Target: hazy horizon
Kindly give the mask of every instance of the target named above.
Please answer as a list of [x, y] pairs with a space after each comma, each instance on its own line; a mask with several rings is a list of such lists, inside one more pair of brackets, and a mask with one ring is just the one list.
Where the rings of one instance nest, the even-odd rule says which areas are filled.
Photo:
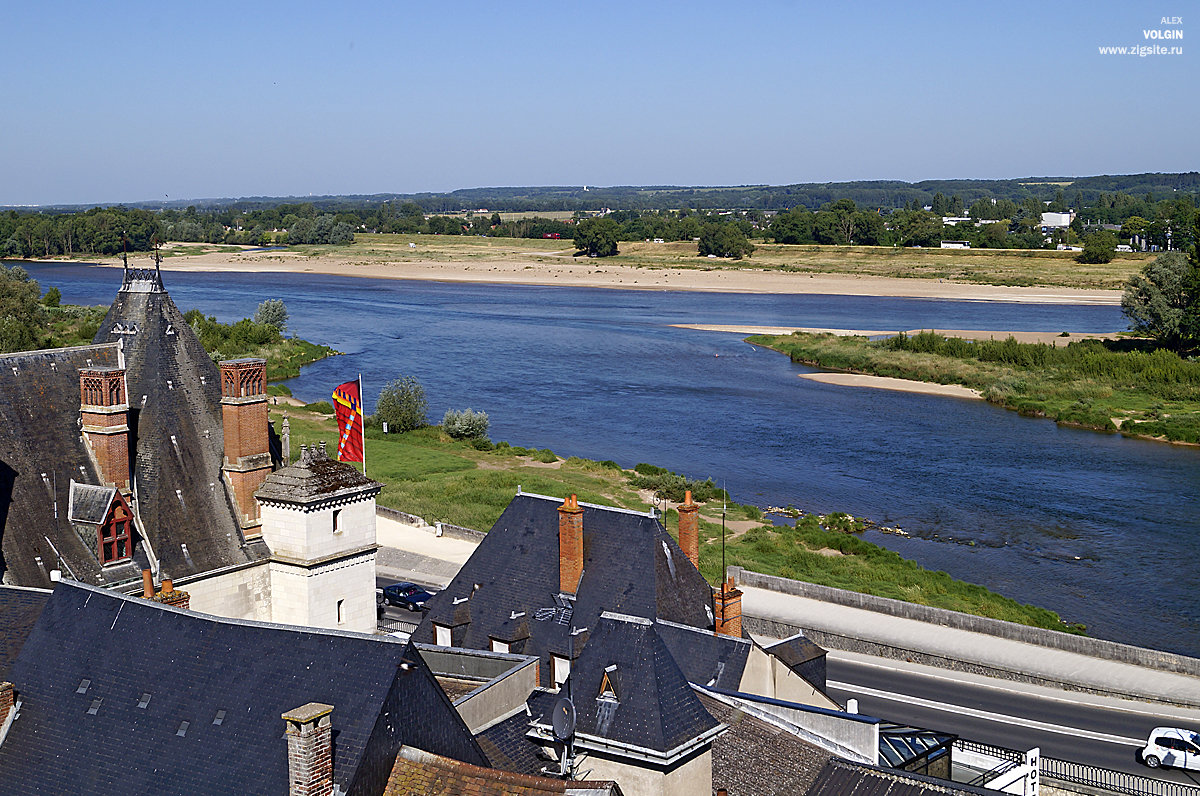
[[82, 3], [16, 6], [9, 15], [8, 63], [20, 65], [10, 81], [0, 139], [8, 156], [0, 167], [0, 205], [112, 204], [187, 199], [433, 193], [487, 186], [728, 186], [890, 180], [984, 179], [1192, 171], [1198, 162], [1194, 135], [1200, 113], [1186, 95], [1198, 75], [1193, 54], [1102, 55], [1105, 46], [1181, 47], [1188, 15], [1180, 7], [1148, 11], [1117, 2], [1003, 5], [852, 3], [835, 7], [777, 0], [735, 7], [718, 3], [611, 4], [550, 10], [536, 4], [426, 6], [369, 2], [351, 8], [272, 2], [253, 5], [167, 6], [138, 1], [114, 8]]

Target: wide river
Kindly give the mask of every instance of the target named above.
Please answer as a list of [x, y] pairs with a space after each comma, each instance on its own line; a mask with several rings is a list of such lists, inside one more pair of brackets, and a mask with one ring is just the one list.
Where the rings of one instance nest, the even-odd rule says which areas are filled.
[[[822, 511], [844, 511], [905, 529], [913, 538], [871, 532], [867, 537], [921, 563], [1084, 623], [1095, 636], [1195, 655], [1200, 648], [1200, 450], [1067, 428], [970, 400], [819, 384], [796, 376], [811, 370], [743, 342], [740, 335], [675, 329], [670, 324], [741, 324], [884, 329], [941, 328], [1108, 332], [1125, 327], [1118, 308], [828, 296], [789, 296], [476, 285], [360, 279], [304, 274], [165, 273], [163, 277], [176, 303], [228, 321], [251, 315], [262, 298], [283, 298], [291, 314], [290, 331], [347, 353], [307, 367], [289, 386], [303, 401], [327, 400], [334, 385], [361, 372], [369, 406], [383, 383], [399, 374], [416, 375], [426, 389], [434, 422], [449, 408], [472, 408], [489, 413], [492, 439], [629, 465], [645, 461], [725, 484], [738, 501]], [[121, 271], [82, 265], [30, 265], [44, 289], [57, 284], [68, 303], [109, 303], [120, 285]]]

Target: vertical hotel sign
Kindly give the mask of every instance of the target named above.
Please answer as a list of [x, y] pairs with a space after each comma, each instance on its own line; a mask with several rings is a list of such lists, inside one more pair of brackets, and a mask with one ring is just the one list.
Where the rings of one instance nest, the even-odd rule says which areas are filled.
[[361, 376], [357, 379], [340, 384], [333, 392], [333, 399], [339, 435], [336, 459], [345, 462], [363, 462], [365, 473], [364, 429], [361, 393]]

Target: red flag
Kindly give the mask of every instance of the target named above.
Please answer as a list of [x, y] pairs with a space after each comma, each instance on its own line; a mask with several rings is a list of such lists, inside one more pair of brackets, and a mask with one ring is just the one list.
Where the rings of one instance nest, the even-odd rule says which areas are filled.
[[364, 462], [363, 445], [363, 420], [359, 381], [356, 379], [339, 385], [333, 392], [335, 412], [340, 437], [336, 457], [340, 462]]

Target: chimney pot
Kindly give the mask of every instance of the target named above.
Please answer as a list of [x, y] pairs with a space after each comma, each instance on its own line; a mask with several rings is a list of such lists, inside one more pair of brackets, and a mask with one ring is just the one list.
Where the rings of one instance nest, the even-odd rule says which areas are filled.
[[162, 593], [166, 594], [170, 593], [174, 591], [173, 584], [173, 580], [165, 576], [162, 580], [162, 585], [161, 589]]
[[155, 593], [152, 571], [149, 569], [142, 569], [143, 591], [143, 598], [150, 599], [154, 597]]

